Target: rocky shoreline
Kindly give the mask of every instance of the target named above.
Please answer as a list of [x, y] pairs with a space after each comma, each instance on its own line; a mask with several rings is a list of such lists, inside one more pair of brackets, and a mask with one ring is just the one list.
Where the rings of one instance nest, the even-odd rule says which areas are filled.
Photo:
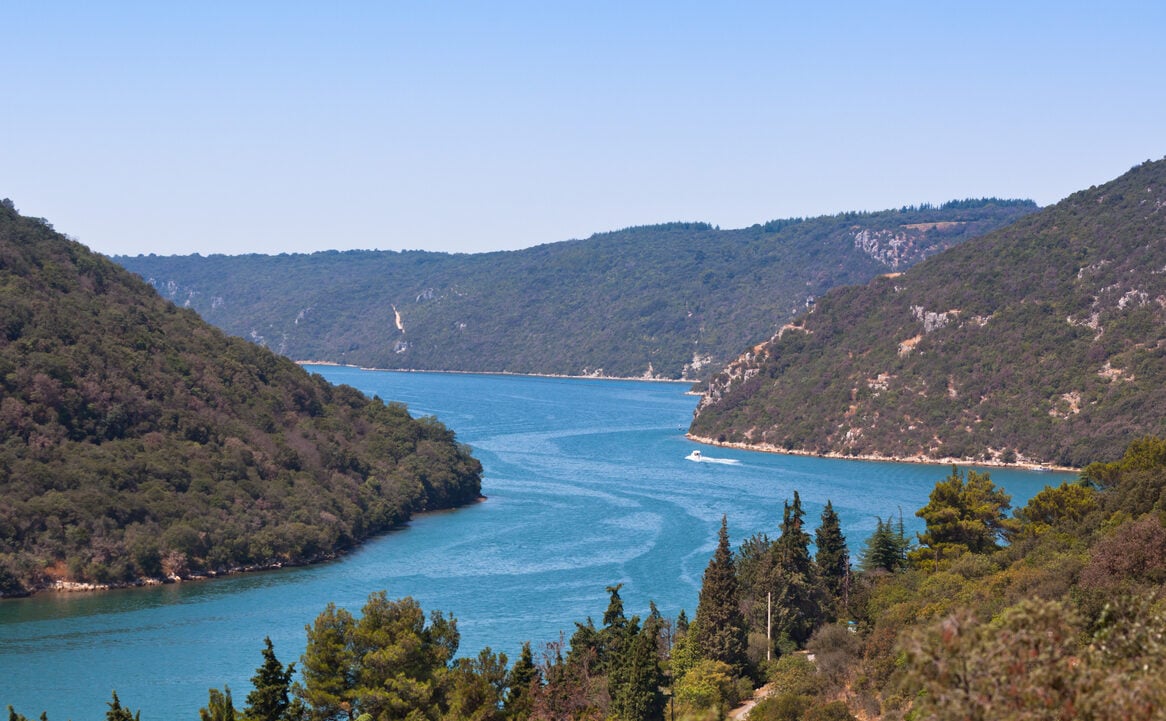
[[[206, 581], [246, 573], [260, 572], [320, 564], [338, 559], [383, 534], [377, 534], [346, 548], [336, 550], [310, 558], [234, 567], [227, 569], [209, 570], [182, 575], [174, 575], [158, 578], [140, 578], [127, 581], [108, 583], [74, 582], [62, 579], [53, 579], [44, 585], [21, 594], [0, 595], [0, 599], [11, 598], [27, 598], [42, 592], [57, 593], [84, 593], [174, 584], [178, 583]], [[463, 506], [446, 507], [413, 513], [410, 520], [424, 515], [454, 511]], [[482, 503], [489, 499], [484, 495], [479, 495], [471, 503]], [[408, 520], [386, 532], [398, 530], [408, 525]]]
[[27, 593], [19, 595], [0, 596], [4, 598], [29, 597], [43, 592], [60, 593], [74, 593], [99, 592], [112, 590], [167, 585], [178, 583], [203, 581], [246, 573], [269, 571], [287, 568], [312, 565], [338, 559], [350, 548], [344, 550], [318, 556], [311, 559], [275, 562], [268, 564], [258, 564], [226, 569], [210, 570], [182, 575], [174, 575], [158, 578], [140, 578], [121, 582], [105, 583], [78, 582], [59, 579], [55, 579], [46, 584]]
[[1010, 464], [999, 461], [948, 457], [934, 458], [920, 455], [914, 456], [887, 456], [875, 454], [865, 454], [851, 455], [834, 452], [822, 452], [783, 448], [769, 444], [753, 444], [719, 441], [687, 432], [686, 437], [695, 442], [712, 446], [787, 455], [881, 462], [908, 463], [931, 465], [966, 465], [1039, 471], [1080, 472], [1080, 468], [1025, 461], [1018, 461]]

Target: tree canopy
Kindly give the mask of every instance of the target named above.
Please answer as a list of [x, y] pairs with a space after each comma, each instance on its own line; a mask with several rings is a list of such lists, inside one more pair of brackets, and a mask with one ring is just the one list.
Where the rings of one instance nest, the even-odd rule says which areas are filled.
[[745, 348], [765, 339], [832, 286], [866, 281], [878, 274], [902, 269], [925, 257], [1035, 211], [1033, 202], [989, 198], [938, 208], [906, 207], [894, 210], [776, 221], [736, 230], [719, 230], [706, 223], [673, 223], [637, 227], [514, 251], [468, 255], [417, 251], [333, 251], [309, 254], [116, 258], [175, 302], [190, 307], [229, 333], [254, 340], [293, 358], [384, 368], [703, 379]]
[[447, 428], [433, 419], [412, 419], [404, 406], [366, 397], [351, 387], [334, 386], [267, 350], [225, 334], [165, 300], [129, 272], [55, 232], [44, 221], [22, 217], [7, 204], [0, 207], [0, 497], [0, 596], [25, 593], [61, 582], [115, 585], [325, 559], [407, 520], [416, 511], [461, 505], [479, 497], [481, 466]]
[[1166, 297], [1166, 212], [1166, 159], [1140, 165], [1113, 181], [1080, 192], [998, 230], [956, 246], [898, 274], [887, 274], [864, 285], [834, 289], [765, 343], [752, 345], [711, 381], [689, 431], [699, 438], [815, 453], [862, 457], [1011, 462], [1079, 467], [1096, 460], [1120, 456], [1128, 444], [1145, 435], [1166, 437], [1166, 307], [1156, 299]]

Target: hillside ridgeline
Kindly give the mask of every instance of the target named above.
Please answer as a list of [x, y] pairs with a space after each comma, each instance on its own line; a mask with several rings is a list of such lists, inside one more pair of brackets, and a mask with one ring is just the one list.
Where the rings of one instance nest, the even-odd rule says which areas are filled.
[[516, 251], [468, 255], [413, 251], [358, 251], [269, 256], [116, 257], [117, 261], [147, 280], [164, 295], [230, 333], [250, 339], [297, 360], [318, 360], [377, 368], [702, 379], [748, 347], [768, 337], [828, 289], [905, 268], [927, 256], [1004, 225], [1037, 209], [1031, 201], [956, 200], [941, 206], [776, 221], [739, 230], [720, 230], [703, 223], [680, 223], [634, 228]]
[[0, 596], [74, 584], [115, 585], [322, 559], [408, 520], [412, 512], [461, 505], [480, 496], [480, 465], [443, 425], [431, 419], [412, 420], [404, 406], [367, 398], [351, 387], [335, 387], [264, 348], [227, 335], [162, 298], [133, 274], [57, 233], [44, 220], [21, 217], [7, 199], [0, 208], [0, 498]]
[[820, 299], [809, 312], [732, 363], [711, 381], [689, 431], [698, 439], [790, 451], [858, 456], [1036, 462], [1078, 467], [1098, 458], [1116, 457], [1138, 436], [1166, 434], [1166, 239], [1166, 161], [1144, 163], [1110, 183], [1081, 192], [1012, 225], [939, 254], [902, 273], [883, 276], [864, 286], [839, 288]]

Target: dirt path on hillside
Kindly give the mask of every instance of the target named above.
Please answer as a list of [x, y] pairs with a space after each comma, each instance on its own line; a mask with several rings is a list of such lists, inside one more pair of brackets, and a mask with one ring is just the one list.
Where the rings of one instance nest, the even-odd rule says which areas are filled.
[[771, 694], [773, 690], [772, 684], [766, 684], [755, 691], [752, 697], [728, 713], [728, 718], [734, 721], [741, 721], [747, 718], [753, 707], [760, 701]]

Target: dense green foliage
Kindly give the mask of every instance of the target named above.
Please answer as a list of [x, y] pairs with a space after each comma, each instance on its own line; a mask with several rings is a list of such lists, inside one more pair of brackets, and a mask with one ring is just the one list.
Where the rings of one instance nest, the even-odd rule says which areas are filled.
[[718, 537], [718, 545], [704, 573], [695, 620], [690, 631], [700, 659], [722, 662], [738, 674], [744, 671], [746, 663], [747, 635], [744, 618], [741, 612], [738, 582], [727, 530], [727, 519], [723, 518]]
[[[211, 689], [202, 717], [214, 721], [423, 720], [538, 721], [547, 720], [718, 721], [762, 679], [770, 692], [749, 718], [824, 721], [860, 718], [960, 720], [1161, 719], [1166, 699], [1166, 509], [1143, 510], [1148, 497], [1156, 505], [1166, 485], [1166, 439], [1146, 438], [1132, 444], [1120, 461], [1092, 465], [1079, 484], [1045, 489], [1000, 528], [1012, 542], [1001, 546], [996, 535], [971, 534], [981, 541], [950, 546], [940, 558], [908, 561], [857, 573], [849, 599], [837, 606], [854, 621], [846, 626], [819, 616], [802, 652], [789, 648], [770, 664], [753, 654], [738, 668], [701, 650], [699, 627], [722, 623], [704, 611], [689, 628], [681, 616], [671, 625], [651, 607], [646, 619], [625, 616], [619, 585], [611, 586], [602, 627], [580, 622], [570, 644], [550, 642], [537, 663], [528, 646], [512, 669], [503, 656], [486, 649], [473, 658], [455, 658], [459, 638], [454, 618], [434, 612], [427, 618], [413, 599], [388, 600], [383, 592], [372, 594], [359, 617], [330, 605], [308, 629], [308, 645], [300, 663], [302, 682], [291, 684], [292, 703], [278, 703], [279, 715], [253, 715], [256, 699], [287, 699], [289, 672], [276, 661], [268, 642], [246, 713], [235, 712], [229, 690]], [[729, 557], [725, 522], [701, 591], [701, 605], [731, 594], [734, 581], [749, 594], [763, 577], [762, 560], [801, 565], [808, 536], [801, 529], [797, 496], [783, 508], [780, 541], [752, 537]], [[993, 498], [994, 512], [975, 513], [989, 530], [997, 524], [1004, 508], [986, 473], [966, 478], [955, 472], [939, 482], [929, 504], [928, 535], [947, 527], [948, 516], [931, 511], [969, 508], [969, 498]], [[804, 574], [824, 582], [827, 567], [813, 562]], [[109, 718], [132, 719], [114, 695]], [[828, 513], [817, 536], [833, 535]], [[730, 610], [723, 623], [739, 624]], [[13, 721], [28, 720], [10, 709]]]
[[[850, 557], [845, 538], [841, 529], [840, 518], [828, 499], [820, 518], [820, 524], [815, 533], [815, 553], [814, 562], [817, 568], [826, 594], [831, 598], [841, 601], [841, 607], [845, 608], [849, 588], [850, 574]], [[837, 614], [828, 614], [832, 617]]]
[[1083, 191], [994, 233], [972, 240], [922, 262], [896, 277], [881, 277], [865, 286], [838, 289], [819, 299], [812, 311], [713, 379], [690, 430], [697, 437], [813, 453], [1053, 463], [1078, 467], [1098, 458], [1115, 458], [1136, 437], [1166, 433], [1166, 279], [1166, 161], [1145, 163], [1110, 183]]
[[890, 517], [885, 520], [877, 518], [876, 528], [868, 538], [861, 555], [861, 566], [864, 571], [873, 571], [878, 570], [893, 572], [906, 565], [911, 543], [904, 530], [902, 519], [895, 525]]
[[993, 484], [988, 474], [969, 470], [966, 477], [954, 465], [951, 474], [935, 486], [930, 495], [928, 504], [915, 513], [926, 522], [926, 531], [918, 536], [920, 545], [911, 559], [917, 562], [939, 562], [945, 557], [969, 552], [982, 553], [997, 549], [1006, 532], [1011, 526], [1005, 513], [1010, 509], [1010, 496]]
[[164, 295], [233, 334], [258, 341], [289, 357], [383, 368], [676, 378], [703, 378], [748, 347], [767, 338], [817, 296], [842, 283], [860, 283], [1008, 223], [1036, 209], [1031, 201], [985, 200], [774, 222], [737, 230], [720, 230], [703, 223], [678, 223], [634, 228], [516, 251], [466, 255], [416, 251], [396, 252], [360, 251], [271, 256], [120, 257], [116, 260], [147, 279]]
[[408, 519], [413, 512], [470, 502], [480, 493], [480, 465], [446, 428], [432, 419], [412, 420], [403, 406], [369, 399], [350, 387], [335, 387], [264, 348], [228, 336], [162, 298], [129, 272], [54, 232], [44, 221], [20, 217], [7, 201], [0, 208], [0, 497], [0, 595], [24, 593], [60, 581], [116, 584], [323, 559]]

